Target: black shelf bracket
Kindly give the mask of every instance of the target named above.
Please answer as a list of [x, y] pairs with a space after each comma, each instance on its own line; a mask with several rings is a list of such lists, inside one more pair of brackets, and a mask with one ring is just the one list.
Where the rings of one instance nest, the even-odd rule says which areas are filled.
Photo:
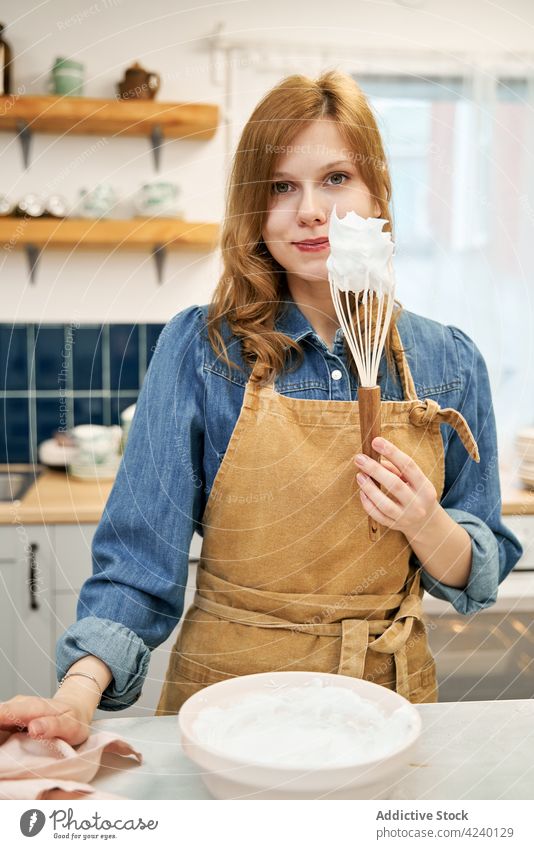
[[160, 244], [154, 244], [152, 251], [152, 255], [155, 262], [157, 278], [157, 282], [161, 285], [163, 281], [163, 271], [166, 255], [166, 249], [164, 245]]
[[24, 246], [29, 272], [29, 275], [31, 284], [35, 284], [36, 280], [37, 271], [40, 252], [39, 248], [35, 244], [29, 243]]
[[152, 130], [150, 137], [155, 171], [159, 173], [160, 167], [160, 156], [163, 139], [163, 133], [160, 124], [155, 124]]
[[24, 168], [27, 169], [30, 162], [30, 151], [32, 136], [32, 132], [26, 121], [19, 119], [16, 123], [18, 137], [20, 142], [23, 159]]

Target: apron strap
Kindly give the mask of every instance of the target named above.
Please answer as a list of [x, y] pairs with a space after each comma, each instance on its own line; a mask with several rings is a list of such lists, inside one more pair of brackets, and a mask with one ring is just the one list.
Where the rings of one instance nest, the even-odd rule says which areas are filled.
[[390, 627], [370, 645], [370, 650], [382, 653], [394, 654], [396, 673], [396, 689], [398, 693], [408, 699], [410, 691], [406, 648], [406, 644], [410, 636], [415, 619], [422, 620], [422, 608], [420, 596], [410, 595], [405, 598]]
[[369, 644], [369, 620], [346, 619], [341, 621], [341, 642], [340, 659], [338, 669], [338, 673], [357, 678], [363, 678], [366, 657]]
[[204, 596], [196, 591], [193, 602], [196, 607], [220, 618], [238, 624], [264, 628], [283, 629], [308, 633], [321, 636], [340, 636], [340, 623], [323, 623], [311, 622], [295, 623], [272, 615], [220, 603]]
[[[410, 590], [404, 597], [392, 620], [378, 620], [347, 618], [335, 623], [325, 623], [311, 622], [296, 623], [271, 615], [223, 604], [206, 597], [196, 591], [194, 601], [196, 607], [221, 619], [239, 624], [257, 627], [299, 631], [319, 636], [328, 636], [340, 638], [341, 643], [338, 673], [363, 679], [367, 652], [370, 649], [381, 653], [394, 655], [396, 674], [396, 691], [409, 700], [410, 688], [407, 661], [406, 647], [415, 619], [422, 620], [422, 607], [420, 589], [420, 570], [415, 570], [409, 581]], [[370, 635], [376, 635], [375, 640], [370, 640]]]
[[396, 322], [393, 328], [393, 350], [403, 389], [405, 399], [418, 402], [410, 411], [410, 420], [414, 425], [423, 426], [433, 421], [436, 417], [441, 421], [448, 424], [456, 430], [466, 450], [475, 462], [481, 462], [477, 444], [467, 422], [461, 413], [453, 408], [440, 408], [439, 404], [432, 399], [422, 400], [418, 398], [410, 368], [403, 347]]
[[403, 347], [402, 342], [396, 321], [392, 328], [392, 348], [395, 360], [401, 381], [405, 400], [418, 400], [418, 396], [416, 390], [415, 385], [406, 355]]

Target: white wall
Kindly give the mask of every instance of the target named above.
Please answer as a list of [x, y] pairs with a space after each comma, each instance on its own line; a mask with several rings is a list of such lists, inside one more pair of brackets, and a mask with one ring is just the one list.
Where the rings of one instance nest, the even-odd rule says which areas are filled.
[[[528, 0], [509, 0], [504, 9], [484, 0], [398, 0], [340, 0], [333, 4], [276, 0], [204, 4], [196, 8], [182, 0], [95, 0], [53, 0], [34, 9], [27, 0], [3, 0], [2, 15], [15, 56], [14, 91], [46, 93], [48, 71], [55, 57], [63, 55], [80, 60], [86, 65], [86, 96], [114, 97], [116, 82], [135, 59], [164, 77], [159, 101], [197, 100], [224, 104], [225, 88], [213, 81], [205, 38], [220, 21], [228, 36], [307, 42], [323, 41], [354, 46], [355, 59], [361, 46], [399, 50], [434, 49], [441, 55], [467, 50], [486, 55], [531, 49], [534, 26], [534, 5]], [[151, 258], [143, 253], [67, 252], [50, 250], [42, 257], [36, 286], [28, 284], [24, 255], [19, 251], [7, 252], [0, 262], [2, 295], [0, 321], [164, 321], [190, 303], [207, 303], [217, 279], [219, 256], [177, 252], [168, 252], [164, 285], [158, 287]], [[17, 201], [25, 192], [59, 192], [73, 203], [80, 188], [109, 180], [125, 199], [144, 181], [155, 178], [148, 142], [143, 139], [109, 139], [98, 145], [98, 137], [56, 137], [37, 134], [33, 140], [31, 168], [23, 171], [20, 150], [13, 134], [0, 134], [2, 191]], [[212, 141], [195, 143], [174, 140], [165, 144], [160, 177], [177, 181], [182, 186], [185, 215], [190, 220], [221, 220], [226, 169], [225, 136], [222, 127]], [[244, 85], [237, 121], [244, 120], [250, 106], [271, 83], [271, 76], [250, 68], [237, 79]], [[310, 72], [304, 61], [300, 70]]]

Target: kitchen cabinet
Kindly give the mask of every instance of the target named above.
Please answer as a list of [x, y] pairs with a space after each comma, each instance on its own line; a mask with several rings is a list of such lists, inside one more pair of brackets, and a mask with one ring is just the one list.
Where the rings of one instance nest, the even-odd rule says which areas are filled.
[[[78, 596], [82, 585], [92, 572], [91, 541], [97, 525], [55, 525], [55, 548], [56, 552], [55, 617], [54, 644], [69, 625], [76, 621], [76, 612]], [[146, 677], [141, 696], [135, 704], [119, 713], [120, 716], [148, 716], [154, 714], [164, 680], [170, 653], [176, 638], [176, 628], [164, 643], [152, 651], [148, 673]], [[185, 611], [191, 602], [194, 594], [196, 578], [196, 562], [190, 565], [185, 597]], [[199, 556], [201, 540], [196, 534], [191, 546], [190, 557]], [[95, 719], [110, 716], [110, 711], [96, 710]]]
[[[92, 573], [91, 542], [97, 526], [96, 523], [34, 526], [0, 526], [0, 584], [3, 601], [0, 622], [0, 700], [6, 700], [17, 694], [32, 694], [51, 697], [57, 689], [55, 648], [57, 640], [76, 619], [77, 602], [81, 586]], [[148, 674], [139, 700], [132, 706], [120, 712], [120, 716], [149, 716], [154, 714], [165, 676], [170, 652], [176, 638], [176, 629], [165, 642], [152, 652]], [[201, 538], [195, 534], [191, 547], [191, 561], [185, 599], [185, 610], [191, 604], [195, 589], [196, 573], [196, 558], [200, 554]], [[97, 710], [94, 718], [107, 718], [111, 712]]]
[[53, 626], [53, 552], [52, 543], [53, 529], [46, 526], [17, 526], [0, 527], [0, 548], [2, 555], [0, 562], [0, 582], [2, 597], [2, 614], [0, 618], [0, 700], [6, 700], [16, 694], [48, 695], [51, 689], [54, 659]]

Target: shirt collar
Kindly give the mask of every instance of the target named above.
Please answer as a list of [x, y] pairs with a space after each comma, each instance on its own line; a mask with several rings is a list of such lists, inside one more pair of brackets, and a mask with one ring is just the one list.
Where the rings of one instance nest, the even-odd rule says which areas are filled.
[[[301, 311], [297, 304], [292, 297], [287, 285], [282, 291], [280, 295], [280, 304], [275, 323], [275, 329], [286, 334], [296, 342], [306, 336], [317, 336], [317, 333], [307, 318]], [[397, 320], [397, 325], [400, 331], [406, 311], [405, 310]], [[335, 339], [341, 338], [341, 329], [339, 328], [336, 332]]]
[[[319, 340], [318, 335], [309, 321], [299, 308], [286, 285], [280, 295], [280, 305], [275, 322], [275, 329], [287, 335], [297, 342], [305, 337], [312, 337]], [[386, 354], [383, 350], [379, 368], [379, 382], [389, 398], [403, 398], [402, 389], [398, 377], [394, 378], [390, 375], [387, 366]], [[342, 339], [342, 329], [338, 328], [335, 335], [335, 342]], [[402, 313], [398, 320], [399, 325], [403, 317]]]
[[[275, 323], [275, 329], [280, 332], [284, 333], [295, 341], [298, 341], [305, 337], [310, 336], [317, 337], [317, 333], [306, 316], [302, 312], [293, 298], [287, 286], [282, 291], [280, 298], [280, 306]], [[341, 328], [336, 331], [335, 337], [336, 341], [341, 338]]]

